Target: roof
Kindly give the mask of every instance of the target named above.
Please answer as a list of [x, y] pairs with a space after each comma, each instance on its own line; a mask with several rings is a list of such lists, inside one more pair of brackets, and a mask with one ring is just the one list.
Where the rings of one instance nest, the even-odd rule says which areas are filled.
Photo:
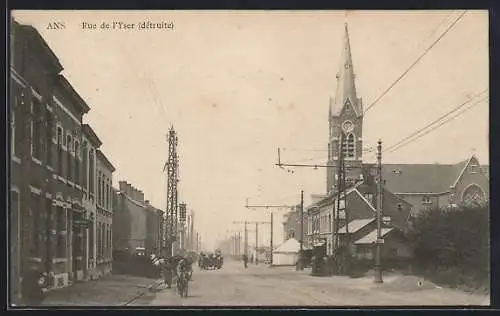
[[97, 148], [101, 146], [102, 145], [102, 141], [99, 139], [97, 135], [91, 127], [87, 124], [83, 124], [82, 127], [84, 134], [94, 146], [95, 147]]
[[360, 100], [357, 99], [355, 83], [355, 77], [353, 67], [351, 52], [348, 29], [347, 23], [346, 22], [343, 43], [343, 51], [342, 49], [339, 71], [337, 75], [337, 86], [335, 98], [334, 100], [330, 100], [330, 116], [339, 116], [347, 101], [350, 102], [354, 111], [358, 117], [363, 116], [363, 111]]
[[116, 170], [114, 166], [112, 164], [107, 158], [104, 153], [100, 150], [97, 150], [97, 159], [103, 162], [106, 167], [112, 172], [113, 172]]
[[[375, 220], [375, 218], [370, 218], [372, 219], [364, 219], [354, 220], [350, 222], [349, 222], [348, 226], [349, 230], [349, 233], [354, 233], [358, 231]], [[346, 226], [343, 226], [339, 231], [340, 234], [346, 234]]]
[[[355, 241], [355, 244], [372, 244], [376, 242], [377, 238], [377, 230], [375, 229], [367, 235]], [[381, 231], [381, 236], [383, 237], [393, 230], [395, 228], [382, 228]]]
[[17, 23], [19, 22], [14, 22], [14, 26], [23, 32], [27, 32], [25, 33], [32, 36], [35, 44], [39, 44], [42, 49], [46, 54], [46, 56], [52, 65], [55, 69], [57, 74], [64, 69], [62, 65], [56, 55], [43, 38], [40, 34], [37, 29], [30, 25], [25, 25]]
[[57, 78], [57, 85], [60, 86], [67, 95], [69, 97], [74, 101], [73, 105], [76, 105], [78, 110], [83, 114], [89, 113], [90, 109], [90, 108], [80, 95], [79, 95], [73, 87], [63, 75], [58, 75]]
[[463, 161], [456, 164], [383, 164], [382, 169], [382, 176], [385, 181], [385, 187], [390, 191], [397, 193], [446, 193], [459, 177], [468, 161]]
[[300, 249], [300, 244], [296, 239], [292, 238], [289, 239], [284, 242], [284, 243], [277, 247], [274, 251], [276, 253], [298, 253]]

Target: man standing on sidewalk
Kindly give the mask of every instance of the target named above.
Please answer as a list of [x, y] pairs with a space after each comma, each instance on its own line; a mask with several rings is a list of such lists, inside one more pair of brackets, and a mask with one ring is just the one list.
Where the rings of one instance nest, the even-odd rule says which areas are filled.
[[36, 267], [32, 266], [28, 270], [23, 277], [21, 285], [22, 296], [22, 300], [25, 306], [41, 306], [45, 298], [45, 294], [46, 290], [45, 286], [46, 284], [46, 279], [40, 271]]

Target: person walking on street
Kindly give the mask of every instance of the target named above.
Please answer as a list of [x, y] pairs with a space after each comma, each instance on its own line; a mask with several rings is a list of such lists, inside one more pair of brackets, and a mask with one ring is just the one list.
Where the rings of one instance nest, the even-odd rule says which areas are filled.
[[248, 257], [245, 253], [243, 256], [244, 265], [245, 269], [247, 268], [248, 264]]

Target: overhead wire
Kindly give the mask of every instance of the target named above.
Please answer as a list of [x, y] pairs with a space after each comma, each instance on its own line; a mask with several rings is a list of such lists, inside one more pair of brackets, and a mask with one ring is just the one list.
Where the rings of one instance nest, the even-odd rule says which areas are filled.
[[390, 85], [385, 91], [368, 106], [364, 112], [364, 115], [379, 102], [390, 90], [410, 72], [410, 70], [414, 68], [431, 50], [436, 44], [440, 42], [463, 17], [466, 14], [467, 10], [464, 10], [447, 28], [414, 62]]
[[454, 108], [443, 115], [434, 120], [430, 123], [419, 129], [390, 146], [383, 150], [383, 152], [389, 151], [403, 143], [427, 129], [431, 127], [455, 112], [459, 110], [471, 102], [476, 98], [487, 92], [487, 89], [476, 94], [472, 97], [464, 102], [463, 102]]
[[471, 105], [467, 107], [462, 109], [463, 110], [459, 112], [452, 116], [447, 118], [443, 121], [441, 122], [437, 125], [432, 127], [423, 133], [411, 139], [404, 143], [402, 143], [398, 146], [391, 149], [389, 149], [387, 153], [392, 153], [410, 144], [423, 137], [455, 119], [477, 105], [488, 99], [488, 97], [483, 97], [475, 102]]

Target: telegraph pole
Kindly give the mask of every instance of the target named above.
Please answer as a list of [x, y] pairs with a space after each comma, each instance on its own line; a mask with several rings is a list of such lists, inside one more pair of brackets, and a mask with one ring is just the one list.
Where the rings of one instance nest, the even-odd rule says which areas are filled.
[[380, 284], [383, 283], [382, 275], [381, 258], [381, 250], [383, 241], [381, 233], [381, 224], [383, 196], [383, 191], [382, 168], [382, 142], [379, 138], [377, 149], [377, 172], [378, 176], [377, 191], [377, 230], [376, 253], [375, 278], [374, 283]]
[[247, 221], [245, 221], [244, 226], [244, 252], [245, 256], [248, 256], [248, 238]]
[[271, 212], [271, 219], [270, 224], [271, 228], [270, 245], [270, 254], [271, 256], [270, 261], [271, 267], [273, 264], [273, 252], [274, 254], [273, 247], [273, 221], [274, 215], [272, 211]]
[[258, 224], [256, 221], [255, 226], [255, 256], [254, 261], [255, 259], [255, 264], [258, 265]]
[[301, 192], [301, 201], [300, 218], [301, 216], [300, 225], [301, 232], [300, 241], [300, 253], [299, 258], [300, 262], [299, 267], [300, 270], [303, 270], [303, 253], [304, 233], [304, 225], [303, 227], [304, 221], [304, 204], [303, 189]]
[[166, 247], [167, 257], [171, 257], [173, 254], [173, 244], [177, 239], [177, 210], [178, 206], [177, 199], [178, 193], [177, 188], [178, 180], [178, 161], [177, 150], [178, 138], [172, 125], [168, 133], [167, 138], [169, 146], [168, 159], [164, 167], [163, 171], [167, 170], [167, 196], [166, 219]]

